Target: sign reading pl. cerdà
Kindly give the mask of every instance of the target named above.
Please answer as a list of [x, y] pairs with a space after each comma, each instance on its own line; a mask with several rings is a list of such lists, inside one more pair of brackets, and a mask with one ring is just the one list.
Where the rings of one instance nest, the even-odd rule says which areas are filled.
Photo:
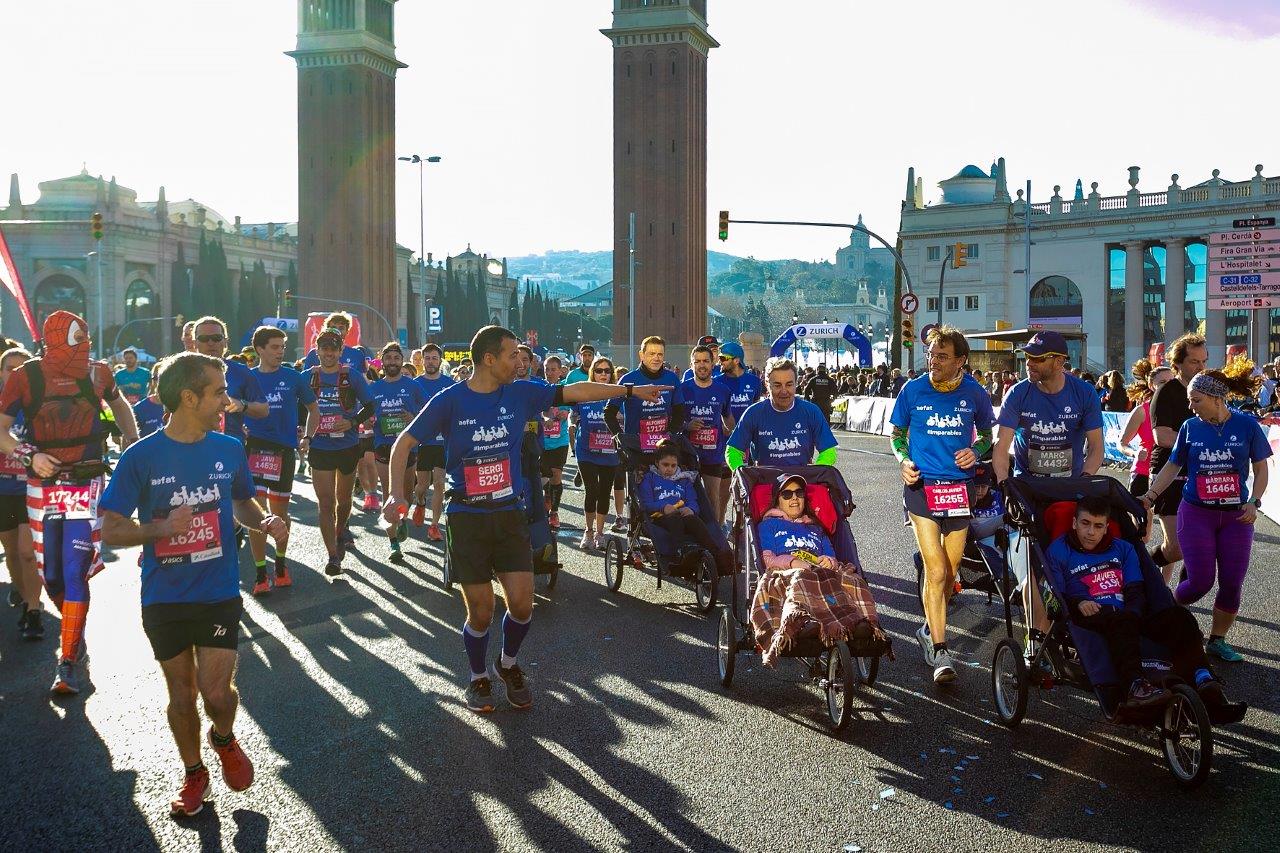
[[842, 338], [847, 324], [820, 324], [797, 324], [791, 328], [797, 338]]

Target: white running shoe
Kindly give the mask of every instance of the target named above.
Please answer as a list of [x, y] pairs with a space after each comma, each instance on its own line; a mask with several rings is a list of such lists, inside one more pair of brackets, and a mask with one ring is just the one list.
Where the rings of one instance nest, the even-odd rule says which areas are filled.
[[924, 660], [927, 666], [931, 667], [935, 666], [934, 659], [933, 642], [927, 625], [922, 625], [919, 630], [915, 632], [915, 636], [921, 648]]
[[948, 650], [943, 650], [934, 654], [934, 668], [933, 679], [935, 684], [948, 684], [955, 681], [956, 677], [956, 673]]
[[593, 550], [596, 546], [595, 541], [590, 532], [584, 532], [578, 547], [584, 551]]

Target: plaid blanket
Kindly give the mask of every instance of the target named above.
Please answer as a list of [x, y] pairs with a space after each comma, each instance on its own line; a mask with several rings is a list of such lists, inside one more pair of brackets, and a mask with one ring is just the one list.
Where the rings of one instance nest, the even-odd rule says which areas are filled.
[[769, 571], [760, 579], [752, 605], [751, 620], [756, 641], [763, 649], [763, 664], [774, 667], [779, 656], [808, 628], [817, 622], [819, 639], [826, 645], [848, 640], [857, 626], [866, 620], [872, 624], [874, 638], [884, 640], [885, 636], [880, 628], [873, 598], [866, 582], [851, 563], [839, 563], [835, 569], [813, 566]]

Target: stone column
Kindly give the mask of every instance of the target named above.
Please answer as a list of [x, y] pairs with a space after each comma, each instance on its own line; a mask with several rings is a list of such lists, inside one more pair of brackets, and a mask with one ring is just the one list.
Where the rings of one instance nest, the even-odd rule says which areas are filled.
[[1165, 330], [1165, 340], [1170, 343], [1184, 333], [1185, 309], [1185, 238], [1172, 238], [1165, 241], [1166, 255], [1166, 280], [1165, 301], [1166, 305]]
[[1270, 315], [1270, 309], [1257, 309], [1252, 312], [1252, 327], [1250, 339], [1251, 348], [1250, 357], [1259, 367], [1269, 361]]
[[1215, 367], [1220, 366], [1224, 363], [1226, 350], [1226, 311], [1206, 307], [1205, 332], [1209, 365]]
[[1126, 242], [1124, 343], [1125, 365], [1106, 365], [1111, 369], [1124, 369], [1145, 355], [1143, 324], [1144, 244], [1140, 241]]

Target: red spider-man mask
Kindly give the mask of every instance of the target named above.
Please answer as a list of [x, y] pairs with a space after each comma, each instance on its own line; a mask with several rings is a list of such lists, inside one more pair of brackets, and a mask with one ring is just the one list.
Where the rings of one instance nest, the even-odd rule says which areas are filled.
[[89, 355], [90, 345], [86, 322], [78, 316], [63, 310], [58, 310], [48, 316], [43, 325], [45, 352], [41, 362], [55, 375], [64, 375], [76, 379], [87, 378], [89, 371]]

